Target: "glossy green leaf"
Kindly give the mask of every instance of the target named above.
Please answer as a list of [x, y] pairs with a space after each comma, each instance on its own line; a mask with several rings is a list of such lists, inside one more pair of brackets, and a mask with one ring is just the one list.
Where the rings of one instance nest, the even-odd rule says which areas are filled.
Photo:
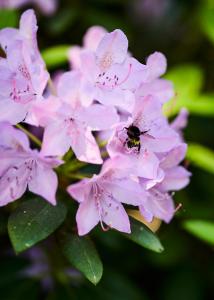
[[188, 143], [187, 159], [193, 164], [213, 174], [214, 174], [214, 151], [211, 150], [201, 145], [193, 143], [190, 143], [189, 145]]
[[60, 242], [63, 253], [70, 263], [77, 269], [82, 272], [89, 281], [96, 285], [100, 280], [102, 276], [103, 272], [103, 266], [99, 256], [95, 247], [91, 240], [87, 237], [79, 237], [78, 235], [70, 233], [62, 233], [60, 238]]
[[46, 49], [42, 51], [42, 56], [47, 66], [47, 67], [51, 68], [59, 66], [68, 62], [68, 51], [70, 47], [69, 45], [59, 45], [57, 46], [51, 47]]
[[162, 252], [164, 249], [157, 236], [145, 225], [131, 218], [130, 220], [131, 222], [131, 234], [125, 234], [125, 236], [138, 244], [143, 247], [158, 253]]
[[31, 247], [40, 241], [46, 238], [58, 228], [62, 224], [65, 219], [66, 215], [66, 207], [60, 201], [57, 206], [53, 206], [43, 199], [38, 197], [35, 198], [26, 201], [19, 206], [10, 216], [8, 222], [8, 229], [9, 235], [15, 251], [19, 253]]
[[214, 246], [214, 222], [207, 221], [203, 220], [188, 220], [183, 223], [183, 226], [187, 231], [195, 236], [200, 239]]
[[4, 9], [0, 9], [0, 29], [7, 27], [16, 27], [18, 23], [18, 12], [16, 10]]

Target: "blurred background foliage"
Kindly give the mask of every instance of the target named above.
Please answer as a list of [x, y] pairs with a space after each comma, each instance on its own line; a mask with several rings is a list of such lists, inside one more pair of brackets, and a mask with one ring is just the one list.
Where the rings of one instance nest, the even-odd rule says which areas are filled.
[[[0, 296], [2, 300], [36, 299], [57, 300], [65, 299], [140, 300], [160, 299], [167, 300], [204, 300], [213, 299], [214, 291], [214, 177], [214, 121], [214, 0], [208, 0], [86, 0], [59, 0], [55, 13], [46, 17], [36, 8], [39, 26], [39, 45], [49, 69], [53, 74], [57, 70], [67, 70], [69, 67], [67, 62], [66, 53], [69, 46], [75, 44], [81, 44], [83, 35], [89, 26], [102, 25], [110, 31], [116, 28], [124, 30], [130, 42], [130, 52], [143, 63], [148, 55], [155, 51], [162, 51], [168, 59], [168, 71], [165, 77], [174, 81], [176, 93], [175, 99], [164, 108], [167, 115], [172, 118], [183, 105], [188, 108], [190, 113], [189, 122], [184, 134], [186, 139], [190, 145], [186, 161], [192, 174], [191, 183], [185, 190], [175, 194], [176, 203], [182, 203], [182, 207], [170, 225], [162, 225], [158, 233], [165, 250], [162, 254], [150, 252], [127, 240], [119, 233], [112, 231], [105, 233], [98, 229], [93, 232], [92, 236], [96, 244], [104, 265], [104, 274], [102, 280], [96, 287], [84, 279], [81, 274], [73, 269], [66, 270], [58, 255], [58, 247], [53, 237], [37, 246], [36, 255], [32, 256], [29, 251], [16, 257], [7, 236], [7, 209], [0, 210]], [[27, 5], [18, 9], [0, 9], [0, 28], [8, 26], [17, 26], [20, 14], [25, 8], [32, 7]], [[26, 271], [34, 262], [36, 256], [41, 269], [41, 278], [36, 278]], [[41, 248], [46, 249], [47, 253], [40, 254]], [[49, 243], [53, 246], [48, 246], [44, 247], [44, 243]]]

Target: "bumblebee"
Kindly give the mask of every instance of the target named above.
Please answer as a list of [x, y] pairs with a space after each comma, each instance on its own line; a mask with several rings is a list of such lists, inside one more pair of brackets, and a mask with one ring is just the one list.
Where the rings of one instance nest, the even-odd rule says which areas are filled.
[[133, 124], [132, 123], [129, 127], [125, 127], [125, 128], [127, 132], [127, 136], [128, 136], [125, 142], [128, 148], [137, 148], [137, 152], [140, 152], [141, 146], [140, 140], [140, 136], [147, 133], [149, 131], [143, 131], [141, 132], [139, 128]]

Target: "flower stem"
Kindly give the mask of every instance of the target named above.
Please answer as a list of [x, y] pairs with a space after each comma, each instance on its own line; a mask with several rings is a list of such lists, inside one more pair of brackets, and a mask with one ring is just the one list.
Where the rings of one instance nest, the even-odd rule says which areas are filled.
[[91, 174], [87, 174], [75, 173], [70, 174], [72, 173], [68, 174], [67, 173], [67, 177], [71, 178], [72, 179], [80, 179], [91, 178]]
[[35, 135], [30, 132], [25, 128], [21, 125], [19, 124], [17, 124], [16, 127], [23, 131], [34, 143], [40, 147], [41, 147], [42, 143]]

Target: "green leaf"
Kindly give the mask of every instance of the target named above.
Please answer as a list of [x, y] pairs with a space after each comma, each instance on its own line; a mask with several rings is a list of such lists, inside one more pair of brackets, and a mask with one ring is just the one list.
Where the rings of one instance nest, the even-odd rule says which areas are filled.
[[187, 231], [195, 236], [200, 239], [214, 246], [214, 222], [207, 221], [203, 220], [188, 220], [183, 223], [183, 226]]
[[167, 79], [173, 81], [174, 87], [175, 87], [175, 91], [178, 93], [178, 97], [197, 95], [200, 91], [203, 85], [204, 77], [203, 71], [202, 70], [199, 66], [191, 64], [183, 64], [185, 65], [180, 65], [175, 67], [168, 71], [165, 77]]
[[188, 101], [181, 102], [179, 105], [180, 105], [179, 109], [182, 107], [186, 107], [189, 111], [192, 114], [204, 116], [209, 117], [213, 117], [214, 115], [214, 94], [204, 94], [197, 96]]
[[79, 237], [78, 235], [70, 233], [65, 233], [63, 232], [61, 236], [60, 241], [61, 247], [64, 255], [72, 265], [84, 274], [87, 279], [91, 282], [96, 285], [100, 280], [102, 276], [103, 272], [103, 266], [99, 256], [95, 247], [91, 240], [87, 237]]
[[16, 10], [4, 9], [0, 9], [0, 29], [7, 27], [16, 27], [18, 23], [18, 12]]
[[56, 67], [68, 62], [68, 51], [71, 46], [67, 45], [59, 45], [57, 46], [51, 47], [46, 49], [42, 51], [42, 55], [45, 62], [47, 66], [51, 68]]
[[211, 0], [204, 0], [201, 3], [201, 7], [200, 5], [198, 15], [199, 17], [199, 23], [203, 31], [213, 44], [214, 44], [214, 2]]
[[40, 241], [46, 238], [58, 228], [62, 223], [65, 219], [66, 215], [66, 207], [60, 201], [57, 206], [53, 206], [43, 199], [38, 197], [35, 198], [26, 201], [19, 206], [10, 216], [8, 222], [8, 227], [9, 235], [15, 251], [19, 253], [31, 247]]
[[170, 116], [178, 113], [182, 107], [183, 107], [187, 108], [189, 112], [193, 115], [212, 117], [214, 116], [214, 94], [205, 94], [197, 96], [192, 96], [192, 98], [191, 99], [187, 98], [181, 99], [177, 103], [175, 99], [174, 105], [170, 100], [171, 104], [166, 103], [164, 107], [164, 112], [166, 116]]
[[157, 236], [146, 226], [140, 222], [137, 221], [131, 218], [130, 220], [131, 222], [131, 234], [125, 234], [125, 236], [138, 244], [143, 247], [158, 253], [161, 253], [164, 249]]
[[169, 71], [165, 77], [167, 79], [172, 81], [173, 83], [176, 95], [173, 99], [164, 105], [164, 111], [167, 116], [173, 115], [179, 111], [181, 107], [187, 107], [189, 103], [195, 100], [199, 95], [203, 82], [204, 76], [201, 68], [195, 65], [188, 64], [184, 65], [181, 65], [174, 68]]
[[188, 160], [198, 167], [203, 169], [213, 174], [214, 174], [214, 152], [211, 150], [201, 145], [193, 143], [189, 143], [191, 144], [188, 144], [187, 156], [186, 156]]

